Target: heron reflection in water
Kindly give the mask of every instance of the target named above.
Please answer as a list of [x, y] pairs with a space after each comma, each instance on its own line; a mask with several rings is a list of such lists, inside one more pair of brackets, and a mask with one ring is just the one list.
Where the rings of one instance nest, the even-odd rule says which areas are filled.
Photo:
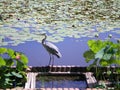
[[62, 56], [57, 46], [56, 46], [50, 42], [48, 42], [46, 41], [47, 37], [47, 35], [48, 34], [44, 33], [40, 35], [46, 36], [42, 39], [42, 44], [46, 50], [49, 54], [50, 58], [48, 66], [49, 65], [50, 67], [50, 64], [53, 68], [54, 60], [54, 55], [58, 57], [59, 58], [63, 57]]

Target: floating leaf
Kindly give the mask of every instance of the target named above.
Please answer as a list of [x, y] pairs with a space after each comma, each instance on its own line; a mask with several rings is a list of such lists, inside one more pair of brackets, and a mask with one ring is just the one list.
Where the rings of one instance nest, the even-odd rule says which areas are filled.
[[[35, 38], [37, 37], [32, 37], [31, 33], [35, 34], [35, 32], [46, 32], [51, 35], [51, 37], [48, 41], [56, 42], [60, 42], [64, 39], [62, 38], [70, 37], [79, 38], [84, 37], [88, 37], [92, 38], [94, 37], [94, 33], [104, 33], [108, 31], [112, 32], [116, 33], [114, 34], [119, 34], [120, 30], [117, 30], [114, 32], [114, 28], [119, 28], [119, 22], [120, 24], [119, 17], [120, 11], [119, 7], [120, 7], [119, 3], [120, 1], [118, 0], [108, 0], [110, 1], [101, 0], [96, 2], [96, 0], [72, 0], [68, 1], [63, 0], [62, 2], [59, 0], [38, 0], [32, 1], [34, 0], [29, 0], [29, 2], [24, 0], [14, 0], [10, 2], [10, 3], [6, 1], [0, 3], [1, 8], [0, 9], [1, 14], [0, 17], [3, 17], [0, 21], [0, 36], [9, 38], [11, 42], [7, 41], [3, 42], [0, 42], [0, 46], [11, 45], [17, 45], [27, 41], [31, 41], [38, 40], [39, 42], [42, 41]], [[57, 33], [57, 34], [58, 35], [54, 36], [53, 35]], [[59, 36], [59, 39], [55, 39], [58, 38]]]

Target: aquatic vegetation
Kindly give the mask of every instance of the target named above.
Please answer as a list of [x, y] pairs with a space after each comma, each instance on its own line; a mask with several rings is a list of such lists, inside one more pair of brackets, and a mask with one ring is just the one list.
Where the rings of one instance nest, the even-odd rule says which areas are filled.
[[11, 49], [5, 48], [0, 48], [0, 73], [1, 71], [0, 76], [0, 83], [1, 81], [0, 88], [1, 88], [3, 89], [16, 87], [19, 86], [23, 87], [23, 84], [24, 86], [27, 80], [27, 78], [26, 69], [28, 68], [27, 63], [28, 65], [28, 59], [23, 53], [15, 51]]
[[[93, 72], [95, 72], [95, 74], [97, 81], [102, 80], [100, 79], [104, 79], [104, 81], [107, 81], [112, 83], [112, 87], [117, 88], [115, 89], [119, 89], [120, 85], [119, 83], [120, 77], [119, 78], [120, 70], [118, 67], [120, 66], [120, 43], [118, 39], [117, 42], [113, 42], [109, 40], [113, 37], [112, 36], [110, 33], [108, 36], [108, 39], [103, 41], [104, 40], [97, 39], [99, 40], [89, 40], [88, 42], [89, 50], [85, 51], [83, 55], [85, 59], [85, 60], [87, 63], [90, 62], [92, 63], [88, 66], [88, 69], [92, 69], [90, 68], [94, 67], [97, 69]], [[97, 85], [96, 88], [106, 88], [107, 85], [103, 87], [101, 87], [101, 83], [100, 85]], [[103, 70], [98, 67], [108, 67], [108, 69], [107, 70]], [[94, 36], [98, 38], [99, 35], [96, 35]], [[112, 70], [113, 67], [111, 66], [114, 66], [114, 70]]]
[[94, 66], [109, 66], [114, 64], [116, 65], [120, 65], [120, 47], [119, 43], [115, 43], [111, 41], [107, 40], [104, 41], [100, 40], [89, 40], [88, 42], [89, 50], [85, 51], [84, 55], [86, 62], [88, 62], [93, 61], [93, 62], [90, 66], [90, 68]]
[[[54, 42], [59, 42], [63, 41], [65, 37], [81, 38], [82, 37], [92, 37], [97, 33], [102, 33], [110, 31], [114, 33], [119, 33], [119, 29], [114, 31], [114, 27], [115, 28], [120, 28], [119, 24], [120, 22], [120, 1], [118, 0], [67, 0], [10, 0], [10, 3], [6, 0], [1, 0], [0, 3], [0, 37], [5, 39], [4, 40], [0, 46], [5, 45], [17, 45], [26, 41], [32, 41], [36, 40], [39, 42], [41, 42], [42, 37], [35, 34], [45, 32], [49, 34], [49, 39], [47, 40]], [[1, 44], [1, 39], [0, 42]]]

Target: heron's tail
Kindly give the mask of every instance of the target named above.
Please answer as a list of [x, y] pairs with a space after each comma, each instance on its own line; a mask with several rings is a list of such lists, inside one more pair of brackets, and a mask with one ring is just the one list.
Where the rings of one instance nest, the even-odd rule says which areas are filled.
[[63, 55], [59, 52], [55, 54], [57, 55], [56, 56], [59, 58], [63, 57], [61, 56]]

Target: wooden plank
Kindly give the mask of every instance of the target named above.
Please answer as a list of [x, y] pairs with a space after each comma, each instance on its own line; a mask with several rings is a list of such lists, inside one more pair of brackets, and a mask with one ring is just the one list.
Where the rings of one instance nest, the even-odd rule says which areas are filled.
[[34, 89], [35, 88], [34, 81], [35, 80], [34, 76], [35, 78], [34, 73], [31, 73], [31, 87], [30, 88]]
[[57, 90], [57, 88], [52, 88], [52, 90]]
[[25, 85], [25, 89], [31, 89], [29, 88], [33, 89], [36, 88], [36, 77], [38, 73], [35, 73], [31, 72], [33, 73], [28, 73], [27, 76], [27, 81]]
[[93, 75], [93, 73], [91, 72], [85, 72], [87, 73], [83, 73], [85, 74], [88, 87], [93, 87], [97, 82], [97, 81]]
[[[40, 90], [46, 90], [46, 88], [40, 88]], [[37, 90], [39, 90], [38, 88]]]
[[58, 90], [64, 90], [62, 88], [58, 88]]
[[69, 88], [69, 90], [76, 90], [73, 88]]
[[31, 88], [30, 87], [31, 78], [29, 78], [31, 74], [29, 72], [27, 75], [27, 82], [25, 84], [25, 89]]
[[51, 88], [47, 88], [44, 90], [53, 90]]
[[37, 73], [31, 73], [31, 77], [32, 75], [31, 80], [31, 87], [32, 89], [36, 88], [36, 79]]
[[63, 88], [63, 90], [69, 90], [69, 88]]
[[75, 90], [79, 90], [79, 88], [75, 88]]

